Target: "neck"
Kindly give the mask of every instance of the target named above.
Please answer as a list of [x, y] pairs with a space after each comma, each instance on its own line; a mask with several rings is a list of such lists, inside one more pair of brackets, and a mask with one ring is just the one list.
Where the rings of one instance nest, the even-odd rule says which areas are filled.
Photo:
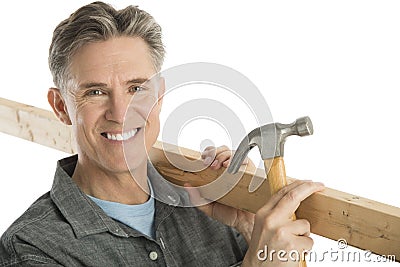
[[150, 190], [147, 181], [147, 162], [145, 162], [130, 172], [129, 170], [125, 171], [117, 172], [102, 169], [97, 166], [93, 166], [88, 162], [78, 160], [72, 179], [84, 193], [100, 199], [119, 203], [132, 205], [145, 203], [148, 199]]

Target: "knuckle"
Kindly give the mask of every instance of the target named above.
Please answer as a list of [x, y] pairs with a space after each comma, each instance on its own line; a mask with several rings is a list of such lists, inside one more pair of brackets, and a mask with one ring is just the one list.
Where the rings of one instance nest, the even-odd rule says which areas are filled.
[[281, 197], [287, 194], [288, 190], [288, 187], [286, 186], [284, 187], [277, 192], [277, 194], [281, 196]]
[[310, 222], [307, 220], [303, 220], [304, 225], [307, 231], [310, 231], [311, 227]]
[[274, 228], [274, 222], [273, 218], [271, 218], [272, 216], [264, 214], [265, 213], [257, 212], [255, 216], [255, 223], [259, 225], [264, 229], [266, 230], [270, 230]]
[[293, 191], [289, 191], [285, 196], [289, 201], [295, 201], [297, 200], [298, 194], [297, 195], [296, 191], [292, 190]]
[[221, 148], [219, 149], [228, 150], [229, 150], [228, 146], [224, 145], [223, 145], [219, 147]]
[[263, 221], [263, 223], [264, 229], [268, 230], [272, 230], [275, 227], [274, 220], [268, 216], [266, 216]]
[[305, 219], [298, 219], [296, 221], [301, 224], [299, 225], [303, 228], [301, 229], [305, 231], [310, 231], [311, 226], [309, 221]]
[[285, 227], [280, 227], [276, 229], [276, 231], [275, 236], [277, 240], [281, 241], [281, 242], [286, 240], [287, 233], [287, 229], [286, 231]]
[[204, 150], [204, 152], [210, 152], [208, 151], [213, 150], [216, 148], [213, 146], [207, 146]]
[[307, 184], [307, 186], [312, 188], [316, 188], [317, 187], [316, 183], [312, 182], [313, 181], [309, 181], [305, 183]]
[[221, 154], [227, 156], [229, 156], [233, 153], [229, 150], [225, 151], [221, 151]]

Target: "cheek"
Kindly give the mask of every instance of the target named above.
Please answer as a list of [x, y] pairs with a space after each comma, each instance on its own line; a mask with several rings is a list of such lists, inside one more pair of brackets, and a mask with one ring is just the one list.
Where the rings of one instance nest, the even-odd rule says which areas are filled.
[[98, 121], [102, 114], [102, 109], [96, 106], [90, 105], [82, 105], [76, 110], [75, 119], [75, 123], [77, 127], [78, 130], [87, 132], [93, 129]]
[[147, 119], [146, 124], [146, 146], [152, 146], [154, 142], [157, 138], [159, 134], [160, 130], [159, 108], [154, 108], [150, 113]]
[[157, 99], [153, 96], [145, 96], [141, 95], [143, 96], [134, 96], [131, 101], [129, 105], [128, 110], [133, 110], [140, 114], [141, 117], [147, 120], [148, 120], [149, 117], [153, 116], [154, 110], [158, 109], [157, 108]]

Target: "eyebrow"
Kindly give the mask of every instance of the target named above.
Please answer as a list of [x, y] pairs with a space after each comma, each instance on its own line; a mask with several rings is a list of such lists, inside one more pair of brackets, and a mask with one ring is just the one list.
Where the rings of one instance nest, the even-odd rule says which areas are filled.
[[[94, 82], [86, 82], [88, 83], [84, 83], [79, 86], [80, 89], [87, 89], [99, 87], [108, 87], [108, 85], [104, 83]], [[134, 79], [128, 80], [126, 83], [126, 85], [131, 84], [142, 84], [149, 80], [146, 78], [136, 78]]]
[[93, 82], [90, 82], [82, 84], [78, 87], [81, 89], [88, 89], [96, 87], [107, 87], [107, 84], [103, 83]]
[[127, 86], [129, 84], [142, 84], [148, 81], [148, 79], [146, 78], [135, 78], [137, 79], [133, 79], [126, 82]]

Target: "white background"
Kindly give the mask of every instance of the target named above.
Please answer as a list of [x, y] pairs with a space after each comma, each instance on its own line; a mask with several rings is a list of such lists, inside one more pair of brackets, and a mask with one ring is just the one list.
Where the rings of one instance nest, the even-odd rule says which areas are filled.
[[[136, 4], [153, 15], [163, 28], [167, 54], [164, 69], [183, 63], [201, 61], [223, 64], [240, 71], [256, 84], [268, 103], [275, 120], [286, 123], [305, 115], [311, 116], [315, 130], [314, 136], [302, 138], [292, 137], [286, 144], [285, 156], [288, 175], [300, 179], [311, 179], [323, 182], [330, 187], [400, 207], [398, 153], [400, 146], [398, 115], [400, 111], [398, 92], [400, 85], [400, 3], [396, 1], [278, 1], [274, 2], [214, 1], [163, 1], [114, 1], [114, 7], [122, 8], [129, 4]], [[47, 53], [54, 27], [76, 9], [89, 1], [52, 1], [45, 4], [35, 1], [7, 1], [2, 4], [0, 64], [1, 85], [0, 97], [49, 109], [46, 98], [47, 89], [53, 84], [47, 65]], [[0, 196], [0, 234], [36, 199], [51, 188], [56, 159], [63, 158], [66, 154], [0, 133], [1, 161]], [[198, 141], [205, 137], [213, 140], [213, 131], [194, 123], [192, 127], [203, 134], [200, 139], [185, 141], [192, 148], [200, 147]], [[336, 243], [315, 236], [315, 250], [336, 249]], [[164, 99], [165, 110], [176, 105], [174, 97]], [[351, 263], [350, 266], [384, 266], [385, 264], [359, 264]], [[221, 145], [226, 142], [215, 137], [215, 144]], [[326, 261], [318, 266], [333, 266], [332, 262]], [[257, 161], [257, 153], [251, 153], [252, 158]], [[239, 114], [245, 111], [231, 107]]]

